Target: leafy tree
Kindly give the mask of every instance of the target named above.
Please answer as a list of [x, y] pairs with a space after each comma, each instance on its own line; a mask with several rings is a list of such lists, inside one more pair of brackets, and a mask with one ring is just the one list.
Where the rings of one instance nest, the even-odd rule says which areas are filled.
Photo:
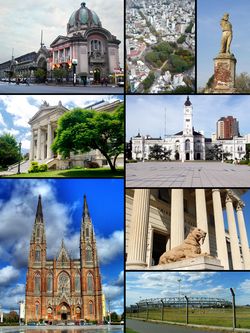
[[249, 143], [247, 144], [246, 145], [246, 153], [244, 157], [248, 160], [250, 160], [250, 143]]
[[111, 322], [118, 322], [119, 321], [119, 317], [117, 313], [115, 312], [111, 312]]
[[190, 24], [188, 26], [185, 30], [186, 33], [191, 33], [194, 23], [192, 22], [190, 22]]
[[148, 90], [152, 85], [154, 81], [155, 77], [154, 72], [151, 71], [148, 76], [142, 83], [145, 90]]
[[0, 136], [0, 168], [6, 168], [6, 167], [19, 161], [19, 147], [17, 142], [14, 136], [10, 134], [4, 134]]
[[171, 151], [172, 150], [168, 150], [157, 144], [156, 144], [152, 147], [150, 147], [149, 159], [162, 160], [168, 160], [170, 159]]
[[44, 69], [40, 68], [39, 67], [36, 71], [35, 69], [34, 75], [36, 78], [38, 82], [44, 82], [46, 78], [46, 71]]
[[186, 39], [186, 37], [184, 34], [182, 35], [178, 38], [177, 43], [180, 44], [184, 43]]
[[65, 114], [59, 119], [57, 133], [56, 137], [51, 147], [54, 152], [59, 152], [65, 158], [69, 156], [70, 152], [79, 153], [83, 153], [88, 152], [93, 149], [98, 149], [106, 159], [112, 171], [116, 171], [116, 160], [119, 154], [124, 152], [124, 106], [119, 106], [114, 112], [99, 112], [91, 110], [84, 110], [80, 108], [76, 108], [72, 111]]
[[245, 72], [242, 73], [236, 76], [235, 84], [237, 92], [244, 93], [249, 93], [250, 91], [250, 75]]
[[224, 161], [225, 160], [227, 160], [232, 154], [228, 152], [224, 152], [221, 144], [215, 144], [206, 150], [206, 159], [209, 160], [214, 160], [221, 161], [223, 156]]
[[214, 80], [214, 73], [209, 79], [206, 85], [206, 88], [213, 88]]
[[57, 68], [53, 70], [53, 74], [56, 80], [60, 81], [64, 80], [62, 79], [67, 76], [67, 71], [65, 69], [61, 68]]

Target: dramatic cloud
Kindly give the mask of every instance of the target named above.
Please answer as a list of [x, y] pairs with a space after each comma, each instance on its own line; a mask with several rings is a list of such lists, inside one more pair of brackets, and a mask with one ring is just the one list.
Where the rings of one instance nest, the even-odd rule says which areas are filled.
[[7, 286], [14, 281], [19, 277], [19, 271], [13, 267], [11, 266], [7, 266], [1, 269], [0, 270], [0, 287], [3, 288], [5, 286]]
[[123, 279], [124, 274], [122, 270], [119, 275], [117, 279], [117, 280], [107, 283], [103, 284], [103, 291], [105, 295], [106, 299], [107, 302], [110, 303], [110, 309], [112, 313], [114, 311], [121, 314], [124, 310], [124, 302], [123, 298], [124, 290], [124, 284], [120, 282], [124, 280]]
[[105, 238], [97, 236], [97, 241], [98, 253], [100, 258], [100, 262], [104, 264], [109, 262], [113, 260], [118, 255], [122, 254], [122, 253], [124, 249], [124, 235], [123, 231], [115, 231], [109, 238]]

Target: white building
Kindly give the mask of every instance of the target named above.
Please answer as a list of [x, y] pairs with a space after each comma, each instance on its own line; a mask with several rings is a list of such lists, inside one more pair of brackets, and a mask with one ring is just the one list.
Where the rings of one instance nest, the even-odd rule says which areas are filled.
[[173, 160], [206, 160], [206, 149], [211, 148], [212, 144], [220, 145], [223, 153], [230, 153], [230, 159], [237, 159], [241, 160], [246, 154], [246, 138], [242, 137], [234, 137], [230, 140], [216, 140], [213, 136], [213, 141], [209, 138], [205, 138], [203, 131], [195, 131], [193, 124], [193, 106], [188, 96], [184, 104], [183, 117], [183, 130], [173, 135], [168, 135], [163, 138], [153, 138], [149, 135], [143, 136], [139, 133], [134, 137], [132, 139], [132, 158], [138, 160], [149, 159], [150, 148], [157, 144], [166, 150], [171, 150], [170, 159]]

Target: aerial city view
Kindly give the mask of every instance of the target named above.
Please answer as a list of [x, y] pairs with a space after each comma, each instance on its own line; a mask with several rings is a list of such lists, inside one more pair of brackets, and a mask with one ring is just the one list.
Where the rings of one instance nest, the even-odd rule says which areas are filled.
[[128, 0], [126, 11], [126, 25], [127, 79], [126, 87], [128, 92], [137, 93], [189, 93], [194, 92], [195, 88], [194, 80], [195, 74], [195, 21], [194, 17], [195, 13], [195, 0], [175, 0], [171, 1], [167, 0], [162, 0], [158, 1], [152, 0]]

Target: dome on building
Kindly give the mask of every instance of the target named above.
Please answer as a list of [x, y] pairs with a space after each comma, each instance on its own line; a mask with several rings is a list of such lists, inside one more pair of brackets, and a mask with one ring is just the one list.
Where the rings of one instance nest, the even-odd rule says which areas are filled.
[[85, 2], [82, 2], [80, 8], [72, 13], [68, 22], [67, 29], [68, 29], [68, 33], [85, 29], [89, 27], [102, 27], [101, 22], [99, 18], [95, 12], [87, 8]]

